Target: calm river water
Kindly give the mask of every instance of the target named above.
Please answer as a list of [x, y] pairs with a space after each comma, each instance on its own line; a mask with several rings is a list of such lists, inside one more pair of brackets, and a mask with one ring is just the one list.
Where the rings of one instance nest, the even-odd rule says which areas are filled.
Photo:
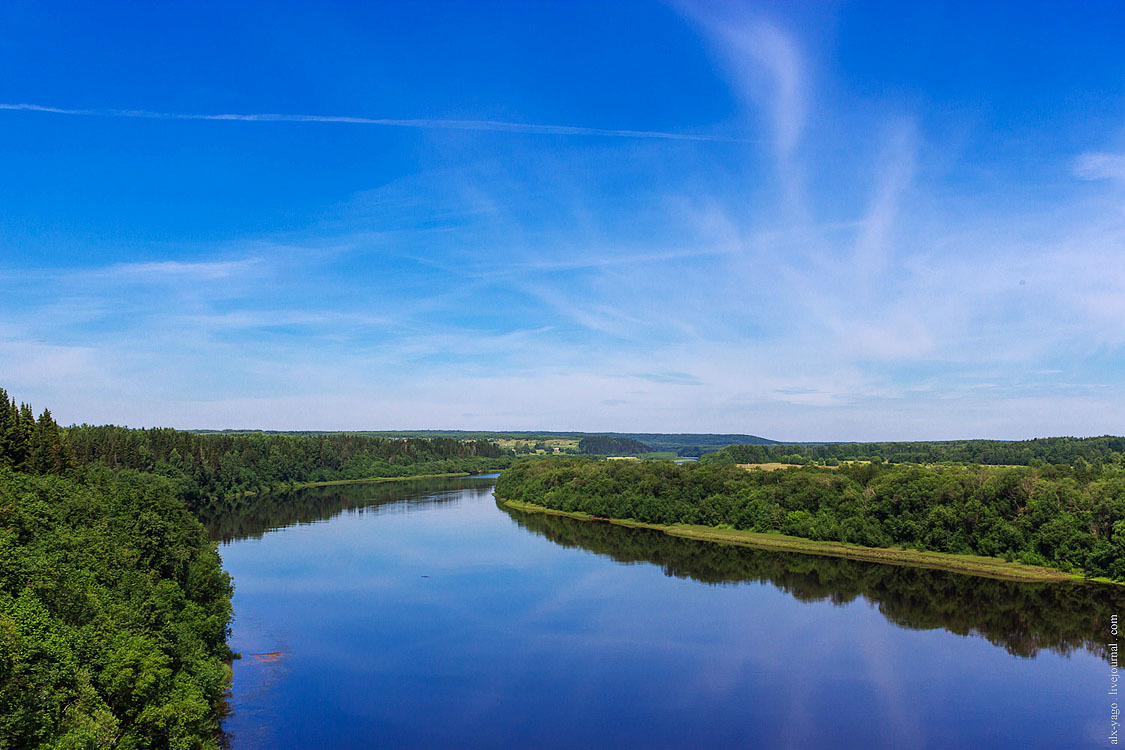
[[1110, 616], [1125, 609], [1118, 591], [1104, 586], [1016, 584], [937, 572], [707, 544], [640, 530], [506, 510], [494, 501], [490, 479], [456, 479], [311, 489], [240, 508], [209, 523], [236, 585], [232, 647], [238, 652], [227, 729], [233, 748], [503, 747], [747, 747], [1056, 748], [1109, 746], [1110, 725], [1109, 666]]

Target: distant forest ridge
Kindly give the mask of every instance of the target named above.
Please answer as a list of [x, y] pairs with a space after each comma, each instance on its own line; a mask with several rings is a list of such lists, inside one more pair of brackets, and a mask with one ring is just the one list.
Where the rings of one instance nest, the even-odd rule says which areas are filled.
[[29, 403], [17, 403], [0, 387], [0, 468], [35, 475], [66, 475], [91, 469], [139, 472], [171, 481], [175, 493], [194, 511], [212, 500], [234, 494], [315, 482], [457, 473], [477, 473], [502, 469], [510, 463], [514, 454], [492, 439], [392, 438], [347, 433], [285, 434], [254, 432], [226, 433], [202, 433], [163, 428], [131, 428], [109, 425], [60, 428], [46, 408], [37, 417]]
[[652, 446], [634, 439], [614, 436], [594, 436], [582, 438], [578, 444], [578, 449], [582, 454], [603, 455], [640, 455], [657, 452]]
[[829, 442], [781, 442], [749, 434], [701, 433], [606, 433], [547, 431], [507, 431], [501, 432], [450, 430], [329, 432], [304, 431], [296, 432], [224, 430], [220, 431], [195, 430], [200, 434], [274, 434], [304, 436], [344, 434], [392, 439], [437, 439], [540, 442], [565, 440], [573, 442], [575, 449], [567, 452], [607, 455], [641, 455], [645, 453], [672, 453], [682, 456], [707, 456], [708, 460], [732, 463], [765, 463], [774, 462], [799, 464], [830, 461], [878, 459], [892, 463], [921, 462], [925, 463], [952, 462], [1004, 465], [1030, 465], [1034, 462], [1053, 464], [1070, 463], [1076, 460], [1107, 463], [1125, 452], [1125, 437], [1108, 435], [1096, 437], [1050, 437], [1021, 440], [976, 439], [931, 441]]
[[764, 445], [783, 445], [778, 441], [748, 434], [678, 433], [634, 433], [555, 431], [480, 431], [458, 430], [390, 430], [350, 431], [282, 431], [239, 429], [235, 430], [212, 430], [198, 429], [190, 431], [200, 434], [250, 434], [259, 433], [303, 436], [337, 434], [348, 434], [395, 439], [410, 438], [429, 439], [445, 437], [460, 440], [512, 440], [534, 442], [549, 440], [572, 440], [576, 443], [588, 438], [609, 438], [633, 441], [644, 444], [649, 450], [612, 452], [604, 455], [632, 455], [639, 452], [669, 452], [684, 456], [696, 456], [716, 451], [727, 446], [741, 444]]
[[1125, 437], [1102, 436], [1089, 438], [1055, 437], [1016, 441], [983, 440], [806, 444], [731, 445], [709, 454], [702, 460], [708, 462], [734, 464], [754, 464], [774, 462], [794, 464], [827, 463], [855, 460], [879, 460], [891, 463], [967, 463], [987, 465], [1029, 466], [1039, 464], [1120, 464], [1125, 462]]

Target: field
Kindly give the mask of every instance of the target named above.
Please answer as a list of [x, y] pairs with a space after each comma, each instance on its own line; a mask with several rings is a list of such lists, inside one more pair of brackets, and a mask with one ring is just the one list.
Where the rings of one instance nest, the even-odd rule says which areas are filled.
[[[579, 438], [537, 436], [531, 438], [525, 438], [505, 437], [496, 439], [497, 444], [503, 449], [515, 450], [521, 446], [526, 446], [531, 452], [540, 454], [565, 452], [567, 449], [577, 451]], [[535, 446], [545, 446], [537, 448]]]

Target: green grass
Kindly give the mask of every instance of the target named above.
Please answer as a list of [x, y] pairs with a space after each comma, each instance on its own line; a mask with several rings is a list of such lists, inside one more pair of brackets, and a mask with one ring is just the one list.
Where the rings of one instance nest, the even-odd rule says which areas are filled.
[[[1030, 582], [1056, 582], [1076, 580], [1087, 580], [1080, 575], [1043, 567], [1033, 566], [982, 556], [953, 554], [900, 548], [876, 548], [838, 542], [818, 541], [772, 533], [765, 533], [683, 524], [662, 525], [641, 522], [630, 519], [607, 519], [612, 523], [631, 528], [643, 528], [657, 530], [671, 535], [724, 544], [733, 544], [763, 549], [838, 557], [888, 564], [944, 570], [965, 574], [992, 578]], [[504, 504], [518, 510], [564, 516], [581, 520], [595, 520], [589, 514], [556, 510], [529, 503], [497, 499]], [[1094, 581], [1116, 583], [1105, 579], [1089, 579]]]

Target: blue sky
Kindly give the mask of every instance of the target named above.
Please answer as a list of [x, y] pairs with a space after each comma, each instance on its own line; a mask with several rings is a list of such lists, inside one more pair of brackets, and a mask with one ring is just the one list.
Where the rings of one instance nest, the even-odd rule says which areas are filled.
[[787, 440], [1002, 438], [1125, 433], [1125, 13], [1120, 3], [897, 3], [54, 3], [11, 1], [0, 6], [0, 377], [0, 385], [68, 423], [312, 429], [424, 428], [746, 432]]

